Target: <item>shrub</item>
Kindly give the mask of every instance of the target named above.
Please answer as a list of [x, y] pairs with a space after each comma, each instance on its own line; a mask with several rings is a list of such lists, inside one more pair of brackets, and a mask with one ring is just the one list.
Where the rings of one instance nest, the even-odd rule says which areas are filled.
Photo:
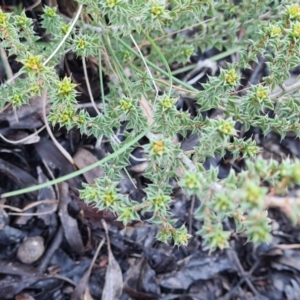
[[[290, 75], [290, 70], [299, 65], [300, 49], [300, 6], [295, 2], [270, 0], [256, 1], [196, 0], [144, 1], [108, 0], [78, 0], [77, 10], [72, 21], [60, 15], [55, 7], [44, 7], [41, 24], [47, 33], [48, 41], [46, 45], [40, 42], [33, 29], [33, 21], [24, 14], [13, 14], [0, 11], [0, 36], [2, 44], [10, 56], [16, 56], [23, 67], [16, 75], [1, 86], [1, 109], [8, 103], [17, 108], [27, 103], [31, 96], [48, 95], [51, 109], [48, 116], [50, 122], [69, 129], [78, 128], [82, 134], [109, 139], [115, 152], [100, 162], [107, 176], [95, 180], [95, 184], [84, 184], [80, 194], [87, 203], [93, 203], [97, 208], [110, 210], [125, 224], [137, 220], [147, 212], [150, 216], [147, 221], [156, 225], [160, 228], [157, 238], [164, 242], [173, 240], [175, 245], [187, 245], [190, 235], [184, 225], [179, 226], [171, 211], [173, 182], [185, 191], [187, 197], [196, 197], [201, 203], [194, 215], [203, 223], [202, 228], [198, 233], [211, 251], [229, 246], [228, 242], [231, 232], [225, 230], [222, 224], [227, 217], [235, 221], [237, 232], [243, 232], [254, 245], [270, 241], [270, 220], [267, 215], [267, 209], [273, 205], [289, 207], [288, 211], [293, 220], [297, 222], [300, 215], [298, 198], [287, 197], [289, 190], [300, 183], [300, 162], [288, 160], [280, 162], [262, 159], [254, 138], [244, 138], [240, 130], [247, 132], [250, 126], [260, 128], [264, 135], [272, 131], [279, 133], [282, 138], [290, 131], [300, 136], [300, 105], [298, 91], [300, 82], [286, 88], [283, 83]], [[83, 109], [78, 108], [76, 99], [78, 92], [70, 77], [59, 78], [56, 68], [65, 53], [74, 53], [84, 61], [92, 57], [99, 57], [99, 73], [113, 73], [116, 81], [109, 84], [110, 94], [106, 95], [101, 81], [102, 105], [96, 117], [92, 117]], [[150, 182], [145, 189], [144, 202], [136, 202], [120, 192], [119, 184], [121, 173], [129, 164], [129, 159], [138, 160], [131, 152], [138, 146], [138, 139], [147, 136], [148, 142], [138, 147], [143, 148], [144, 158], [148, 165], [143, 175]], [[221, 54], [213, 59], [226, 58], [227, 63], [220, 66], [218, 73], [196, 87], [175, 75], [192, 69], [191, 56], [212, 48], [218, 49]], [[234, 161], [245, 160], [246, 166], [239, 173], [232, 170], [225, 179], [218, 179], [218, 168], [204, 169], [204, 161], [217, 154], [223, 156], [230, 152]], [[250, 69], [264, 57], [270, 74], [256, 84], [243, 83], [243, 71]], [[200, 106], [196, 116], [178, 107], [179, 98], [189, 96]], [[201, 141], [190, 149], [183, 149], [174, 137], [179, 134], [184, 138], [196, 134]], [[120, 142], [115, 133], [121, 126], [125, 127], [125, 140]], [[230, 60], [230, 55], [237, 52], [236, 61]], [[272, 93], [277, 85], [282, 91]], [[213, 110], [219, 114], [204, 114]], [[104, 67], [100, 61], [104, 58], [106, 62]], [[176, 72], [172, 72], [171, 66], [176, 66]], [[90, 92], [91, 102], [95, 104]]]

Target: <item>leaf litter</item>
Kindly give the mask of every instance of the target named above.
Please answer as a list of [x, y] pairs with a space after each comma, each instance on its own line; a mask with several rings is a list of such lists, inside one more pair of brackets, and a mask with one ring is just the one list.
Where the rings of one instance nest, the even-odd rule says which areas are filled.
[[105, 277], [105, 282], [102, 294], [101, 300], [105, 300], [120, 299], [123, 289], [123, 280], [122, 273], [121, 269], [112, 252], [108, 230], [106, 222], [102, 219], [102, 224], [104, 228], [106, 235], [107, 244], [108, 256], [108, 264]]

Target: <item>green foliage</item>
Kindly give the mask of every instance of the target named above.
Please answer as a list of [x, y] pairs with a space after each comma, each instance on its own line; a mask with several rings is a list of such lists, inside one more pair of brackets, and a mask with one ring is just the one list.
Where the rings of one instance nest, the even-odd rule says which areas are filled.
[[[259, 155], [260, 150], [253, 139], [240, 139], [237, 123], [243, 124], [245, 132], [250, 126], [259, 127], [265, 135], [272, 130], [277, 132], [283, 137], [290, 131], [300, 136], [300, 122], [299, 82], [286, 89], [282, 82], [290, 76], [290, 70], [299, 64], [300, 48], [300, 8], [297, 2], [272, 0], [256, 1], [237, 1], [187, 0], [154, 1], [98, 0], [78, 0], [79, 13], [86, 16], [76, 23], [67, 23], [55, 7], [44, 7], [41, 24], [46, 31], [48, 43], [41, 43], [33, 30], [33, 22], [23, 12], [17, 15], [0, 11], [0, 32], [1, 46], [11, 55], [15, 55], [23, 67], [16, 77], [1, 86], [0, 109], [8, 103], [15, 108], [26, 105], [32, 96], [38, 96], [47, 91], [50, 103], [49, 121], [67, 129], [78, 128], [81, 133], [99, 138], [106, 137], [116, 151], [131, 141], [147, 127], [149, 143], [142, 146], [147, 162], [147, 170], [142, 174], [152, 182], [146, 187], [144, 200], [139, 203], [122, 194], [119, 187], [120, 175], [129, 163], [132, 147], [103, 165], [106, 176], [95, 180], [94, 184], [84, 184], [79, 196], [89, 204], [93, 204], [100, 210], [110, 210], [125, 224], [140, 220], [144, 214], [151, 215], [147, 221], [160, 227], [157, 238], [163, 242], [174, 241], [174, 245], [186, 245], [190, 237], [184, 224], [180, 228], [172, 213], [172, 188], [169, 184], [173, 178], [189, 198], [193, 197], [202, 203], [194, 215], [204, 224], [197, 234], [202, 237], [204, 245], [211, 251], [228, 247], [231, 232], [224, 230], [222, 223], [227, 217], [234, 220], [237, 232], [243, 232], [254, 245], [271, 241], [270, 222], [267, 216], [267, 210], [276, 197], [286, 197], [290, 189], [300, 184], [300, 163], [288, 159], [280, 163], [261, 159]], [[59, 78], [54, 68], [68, 51], [85, 59], [98, 57], [100, 72], [111, 74], [115, 82], [110, 84], [110, 94], [104, 97], [102, 89], [103, 107], [97, 117], [92, 117], [83, 109], [77, 107], [77, 87], [69, 77]], [[171, 75], [170, 65], [184, 66], [197, 49], [205, 50], [214, 47], [221, 50], [240, 49], [237, 62], [222, 65], [219, 76], [211, 76], [200, 91]], [[247, 168], [238, 173], [231, 171], [227, 179], [217, 180], [218, 169], [205, 170], [203, 164], [207, 158], [231, 153], [234, 160], [246, 159]], [[260, 56], [264, 56], [270, 72], [260, 84], [250, 86], [238, 96], [234, 93], [240, 84], [242, 77], [241, 70], [249, 68]], [[176, 106], [180, 95], [192, 97], [200, 107], [200, 113], [214, 108], [220, 112], [217, 117], [205, 118], [200, 115], [192, 118], [189, 111], [178, 110]], [[175, 143], [174, 135], [179, 134], [185, 137], [190, 132], [200, 135], [200, 143], [187, 151], [180, 149], [180, 143]], [[300, 217], [299, 201], [297, 197], [288, 203], [290, 216], [296, 223]], [[122, 143], [116, 139], [115, 131], [125, 125], [125, 139]], [[275, 86], [280, 86], [283, 90], [272, 95]], [[101, 61], [101, 54], [105, 52], [105, 67]], [[268, 110], [274, 110], [274, 117], [269, 117]]]

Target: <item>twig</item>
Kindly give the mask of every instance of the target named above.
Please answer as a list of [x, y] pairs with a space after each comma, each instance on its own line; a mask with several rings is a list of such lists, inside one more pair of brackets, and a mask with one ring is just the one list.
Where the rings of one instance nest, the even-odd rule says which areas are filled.
[[197, 171], [197, 167], [196, 166], [193, 162], [194, 161], [190, 160], [183, 152], [179, 155], [179, 158], [190, 171], [195, 172]]
[[30, 213], [8, 213], [8, 215], [17, 216], [38, 216], [50, 214], [54, 213], [57, 209], [57, 207], [53, 207], [53, 208], [47, 211], [42, 212]]
[[77, 286], [77, 284], [72, 280], [66, 277], [62, 276], [58, 274], [53, 275], [49, 276], [49, 278], [54, 278], [65, 281], [69, 283], [74, 286]]
[[282, 250], [289, 250], [296, 249], [300, 249], [300, 244], [289, 244], [291, 245], [284, 244], [281, 244], [277, 245], [274, 247]]
[[53, 134], [47, 120], [46, 110], [47, 102], [47, 87], [43, 92], [42, 96], [43, 106], [43, 116], [46, 128], [49, 135], [55, 145], [58, 149], [69, 162], [70, 162], [74, 167], [75, 163], [73, 159], [69, 153], [64, 149], [56, 139]]
[[47, 127], [45, 125], [43, 126], [35, 132], [32, 134], [22, 139], [16, 141], [7, 139], [0, 133], [0, 138], [7, 142], [7, 143], [14, 144], [20, 144], [25, 142], [31, 138], [35, 136]]
[[36, 1], [34, 4], [33, 4], [25, 9], [25, 11], [27, 11], [31, 10], [36, 7], [40, 4], [41, 4], [41, 0]]
[[43, 66], [47, 65], [48, 63], [57, 53], [71, 33], [80, 15], [83, 8], [83, 6], [81, 3], [78, 8], [77, 12], [74, 19], [73, 20], [67, 32], [59, 44], [56, 48], [48, 58], [43, 64]]
[[191, 201], [191, 205], [189, 213], [189, 234], [192, 234], [192, 227], [194, 212], [195, 199], [196, 199], [195, 195], [193, 195]]
[[156, 100], [159, 94], [159, 91], [152, 74], [149, 68], [141, 51], [135, 40], [131, 34], [130, 33], [130, 37], [136, 48], [141, 57], [142, 60], [145, 66], [150, 78], [151, 78], [151, 80], [156, 92], [156, 95], [155, 100]]
[[299, 200], [299, 199], [295, 197], [283, 197], [271, 196], [267, 196], [265, 203], [267, 207], [279, 207], [283, 208], [288, 207], [300, 201]]
[[8, 209], [21, 213], [27, 210], [40, 205], [43, 204], [53, 204], [58, 203], [58, 200], [50, 199], [45, 199], [47, 200], [43, 200], [36, 202], [32, 203], [26, 206], [22, 209], [8, 205], [2, 204], [0, 204], [0, 208], [4, 209]]
[[39, 190], [46, 187], [60, 183], [75, 177], [83, 174], [95, 168], [104, 164], [105, 163], [121, 154], [129, 148], [135, 144], [148, 133], [151, 129], [150, 125], [143, 131], [134, 138], [128, 142], [124, 144], [121, 148], [117, 149], [115, 152], [92, 164], [86, 167], [56, 179], [33, 186], [15, 191], [5, 193], [0, 196], [1, 198], [14, 196], [35, 191]]
[[[83, 5], [79, 5], [78, 10], [75, 17], [70, 26], [66, 34], [63, 38], [59, 44], [56, 48], [48, 58], [43, 64], [43, 66], [46, 66], [53, 57], [54, 57], [65, 42], [66, 40], [69, 36], [78, 19], [83, 8]], [[14, 74], [15, 75], [4, 83], [6, 84], [10, 84], [22, 74], [23, 74], [23, 70], [21, 69], [18, 73]]]
[[85, 79], [89, 96], [92, 104], [94, 108], [98, 115], [101, 115], [101, 113], [98, 109], [96, 104], [94, 100], [93, 94], [91, 89], [89, 80], [87, 70], [86, 61], [84, 57], [82, 57], [82, 61], [84, 74]]
[[231, 251], [230, 249], [231, 256], [235, 263], [238, 268], [239, 272], [240, 272], [240, 276], [242, 277], [240, 282], [245, 281], [253, 294], [257, 297], [262, 297], [258, 299], [266, 299], [266, 298], [259, 294], [259, 293], [256, 289], [253, 284], [250, 280], [249, 278], [249, 274], [246, 272], [245, 271], [241, 264], [239, 259], [235, 251], [232, 249]]
[[[55, 177], [51, 169], [48, 165], [44, 159], [42, 159], [43, 164], [48, 172], [50, 176], [50, 177], [53, 181], [55, 178]], [[58, 199], [60, 199], [60, 192], [59, 188], [57, 184], [55, 184], [55, 191]]]
[[76, 300], [82, 299], [81, 297], [85, 290], [88, 286], [88, 281], [90, 277], [91, 272], [94, 265], [101, 249], [103, 245], [105, 240], [103, 239], [102, 239], [98, 246], [93, 258], [93, 259], [88, 269], [81, 279], [80, 280], [72, 294], [72, 295], [71, 299]]
[[50, 245], [47, 249], [47, 251], [43, 257], [41, 261], [39, 267], [38, 265], [38, 269], [42, 274], [45, 271], [51, 259], [55, 252], [60, 246], [61, 243], [63, 239], [63, 235], [64, 235], [62, 226], [60, 225], [53, 240], [52, 240]]
[[283, 84], [282, 86], [282, 90], [272, 95], [270, 95], [270, 98], [272, 101], [276, 100], [286, 94], [300, 89], [300, 81], [296, 82], [296, 83], [292, 85], [287, 87], [283, 87]]

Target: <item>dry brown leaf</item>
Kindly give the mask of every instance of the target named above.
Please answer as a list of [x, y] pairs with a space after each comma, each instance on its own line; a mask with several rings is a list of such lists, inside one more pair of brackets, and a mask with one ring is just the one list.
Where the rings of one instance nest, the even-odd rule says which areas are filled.
[[68, 212], [68, 206], [69, 204], [72, 200], [69, 195], [69, 187], [67, 183], [63, 181], [60, 185], [60, 196], [59, 211], [59, 215], [64, 232], [65, 237], [68, 243], [71, 247], [74, 252], [80, 255], [84, 254], [84, 246], [81, 234], [78, 225], [77, 220], [70, 216]]
[[87, 285], [84, 295], [84, 300], [93, 300], [95, 299], [91, 296], [90, 291], [88, 286]]
[[109, 300], [120, 299], [122, 294], [123, 288], [123, 280], [121, 268], [115, 259], [111, 250], [111, 248], [108, 231], [106, 223], [103, 219], [102, 223], [106, 233], [107, 239], [108, 256], [109, 260], [108, 265], [106, 272], [105, 283], [102, 294], [102, 300]]
[[84, 275], [80, 280], [75, 289], [73, 292], [71, 299], [74, 300], [78, 300], [82, 299], [82, 294], [84, 300], [93, 300], [92, 296], [90, 294], [88, 283], [92, 269], [95, 263], [99, 253], [104, 243], [104, 240], [102, 240], [99, 244], [96, 251], [90, 266], [88, 270], [86, 271]]
[[24, 293], [22, 293], [18, 295], [15, 297], [15, 300], [35, 300], [35, 298], [33, 298], [30, 294]]
[[[43, 203], [37, 207], [37, 208], [36, 212], [39, 213], [38, 218], [43, 220], [45, 224], [45, 225], [50, 226], [52, 218], [52, 214], [45, 214], [45, 212], [50, 212], [48, 211], [54, 210], [58, 208], [58, 200], [57, 203]], [[56, 196], [55, 190], [53, 186], [49, 186], [39, 190], [38, 198], [38, 202], [45, 200], [52, 199], [57, 199]], [[37, 167], [38, 178], [38, 182], [41, 183], [48, 182], [49, 180], [43, 172], [41, 168]]]
[[142, 96], [140, 102], [139, 100], [140, 107], [141, 107], [143, 111], [145, 116], [146, 116], [148, 121], [148, 125], [150, 126], [152, 125], [154, 121], [153, 116], [153, 112], [149, 103], [145, 98], [146, 97]]
[[[11, 107], [6, 110], [5, 109], [5, 113], [0, 114], [0, 122], [7, 122], [7, 126], [1, 127], [0, 133], [4, 135], [13, 129], [19, 129], [17, 130], [23, 129], [27, 130], [32, 129], [36, 129], [42, 127], [44, 124], [42, 120], [42, 102], [40, 97], [32, 97], [29, 101], [29, 105], [24, 105], [16, 110]], [[50, 108], [50, 107], [48, 103], [47, 110], [47, 114]], [[17, 114], [17, 119], [16, 117]]]
[[[88, 150], [83, 148], [80, 148], [76, 153], [74, 157], [73, 158], [74, 161], [76, 166], [80, 169], [81, 169], [94, 163], [98, 161], [98, 158], [94, 155]], [[88, 183], [90, 184], [94, 183], [94, 179], [97, 178], [106, 176], [103, 170], [100, 166], [97, 167], [84, 173], [83, 175]]]

